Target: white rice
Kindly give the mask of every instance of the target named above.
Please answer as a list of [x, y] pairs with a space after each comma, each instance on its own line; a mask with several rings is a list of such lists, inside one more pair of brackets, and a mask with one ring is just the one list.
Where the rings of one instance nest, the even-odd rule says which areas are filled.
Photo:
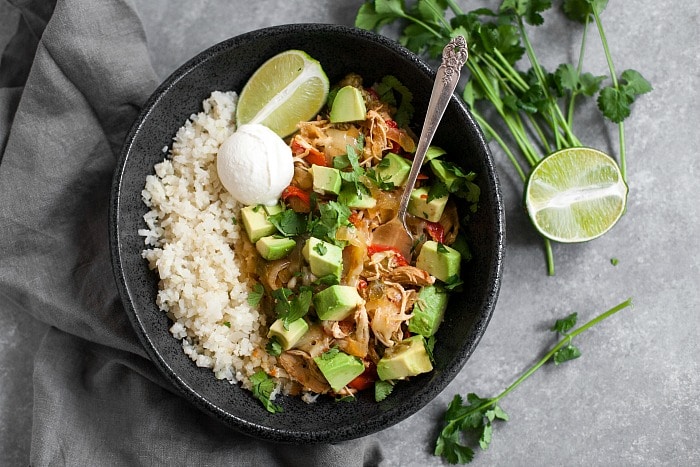
[[235, 93], [214, 92], [203, 103], [204, 111], [193, 115], [177, 133], [168, 158], [155, 165], [155, 175], [149, 175], [142, 193], [143, 201], [151, 210], [143, 217], [147, 227], [138, 231], [149, 248], [143, 251], [143, 256], [160, 277], [157, 305], [174, 321], [170, 331], [175, 338], [181, 340], [184, 352], [199, 366], [213, 369], [217, 378], [241, 383], [250, 389], [249, 377], [260, 369], [271, 372], [277, 360], [264, 351], [265, 316], [247, 302], [249, 290], [239, 271], [233, 247], [240, 234], [239, 228], [234, 222], [241, 207], [221, 185], [216, 170], [216, 156], [219, 147], [235, 129], [234, 115], [237, 98]]

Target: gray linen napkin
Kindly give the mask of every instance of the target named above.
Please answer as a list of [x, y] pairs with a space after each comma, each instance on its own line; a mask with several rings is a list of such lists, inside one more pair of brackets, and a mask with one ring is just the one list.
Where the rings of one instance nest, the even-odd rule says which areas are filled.
[[376, 465], [382, 460], [378, 444], [369, 438], [335, 445], [303, 446], [276, 445], [250, 438], [227, 428], [183, 401], [150, 363], [131, 328], [116, 291], [109, 258], [107, 216], [111, 177], [123, 139], [144, 101], [157, 85], [141, 23], [129, 0], [61, 0], [54, 2], [17, 0], [10, 3], [22, 11], [23, 22], [2, 56], [0, 75], [0, 312], [27, 313], [50, 326], [34, 361], [34, 396], [31, 465]]

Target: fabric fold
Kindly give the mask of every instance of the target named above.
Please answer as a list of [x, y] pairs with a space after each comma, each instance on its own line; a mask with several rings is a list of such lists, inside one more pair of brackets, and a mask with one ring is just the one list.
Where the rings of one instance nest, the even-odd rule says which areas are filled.
[[0, 90], [3, 148], [0, 164], [0, 311], [23, 312], [50, 326], [34, 361], [34, 410], [30, 465], [376, 465], [382, 457], [378, 444], [370, 438], [334, 445], [298, 446], [273, 444], [239, 434], [182, 400], [151, 363], [137, 339], [118, 296], [111, 267], [108, 237], [108, 210], [112, 176], [125, 134], [159, 80], [152, 68], [142, 24], [129, 0], [59, 0], [42, 34], [40, 0], [13, 3], [25, 14], [18, 34], [41, 37], [35, 48], [29, 42], [19, 56], [16, 37], [5, 63], [18, 63], [29, 58], [30, 68], [20, 69]]

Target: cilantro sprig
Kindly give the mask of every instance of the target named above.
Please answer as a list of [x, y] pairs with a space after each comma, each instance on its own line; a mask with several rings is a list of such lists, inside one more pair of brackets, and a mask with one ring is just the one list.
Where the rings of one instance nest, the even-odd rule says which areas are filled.
[[460, 395], [456, 395], [448, 406], [444, 416], [444, 425], [436, 441], [434, 454], [445, 458], [449, 463], [460, 464], [470, 463], [474, 456], [474, 448], [462, 441], [462, 433], [476, 435], [481, 449], [486, 451], [491, 443], [495, 420], [508, 421], [509, 417], [499, 405], [500, 401], [545, 364], [551, 360], [557, 365], [581, 356], [580, 350], [571, 344], [572, 339], [582, 333], [625, 308], [632, 305], [632, 300], [628, 299], [573, 330], [577, 320], [576, 312], [557, 321], [551, 330], [565, 335], [546, 355], [526, 371], [500, 394], [492, 398], [482, 398], [473, 393], [468, 394], [466, 404]]
[[[601, 19], [601, 14], [607, 6], [607, 0], [562, 0], [562, 9], [567, 19], [584, 25], [579, 55], [574, 63], [561, 63], [554, 72], [548, 72], [542, 65], [530, 40], [528, 29], [544, 24], [544, 13], [552, 7], [552, 0], [502, 0], [497, 9], [479, 8], [465, 13], [453, 0], [418, 0], [409, 6], [402, 0], [369, 0], [360, 7], [355, 20], [356, 27], [378, 31], [388, 24], [400, 22], [403, 28], [399, 41], [413, 51], [433, 57], [439, 57], [444, 46], [454, 36], [463, 34], [469, 45], [469, 59], [466, 64], [471, 75], [461, 95], [485, 133], [499, 144], [522, 180], [526, 180], [529, 172], [545, 155], [556, 150], [583, 145], [574, 132], [575, 106], [584, 99], [595, 99], [603, 117], [617, 125], [619, 136], [619, 163], [623, 178], [627, 180], [624, 120], [631, 114], [631, 107], [637, 97], [652, 90], [652, 86], [639, 72], [630, 69], [617, 74]], [[587, 49], [588, 32], [594, 25], [597, 29], [608, 66], [608, 76], [597, 76], [583, 71], [584, 56]], [[550, 241], [542, 236], [545, 247], [548, 274], [554, 275], [554, 260]], [[431, 199], [445, 195], [445, 186], [432, 189]], [[524, 71], [515, 66], [525, 63], [524, 57], [529, 62], [530, 68]]]

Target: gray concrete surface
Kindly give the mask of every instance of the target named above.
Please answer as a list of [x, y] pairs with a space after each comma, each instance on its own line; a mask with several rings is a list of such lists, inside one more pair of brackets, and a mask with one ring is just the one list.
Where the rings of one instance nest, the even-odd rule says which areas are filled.
[[[402, 423], [375, 435], [382, 443], [386, 466], [417, 466], [441, 464], [431, 453], [440, 415], [455, 393], [497, 394], [540, 357], [555, 340], [547, 328], [554, 320], [576, 310], [583, 321], [632, 296], [636, 305], [576, 339], [584, 356], [559, 367], [546, 366], [501, 403], [512, 421], [496, 426], [490, 451], [477, 453], [474, 465], [522, 466], [527, 465], [700, 465], [700, 375], [698, 333], [700, 326], [699, 260], [700, 228], [697, 187], [700, 109], [700, 5], [694, 0], [630, 0], [610, 3], [603, 17], [618, 70], [637, 68], [653, 83], [654, 91], [639, 100], [626, 127], [630, 192], [627, 214], [609, 234], [589, 244], [555, 245], [556, 276], [546, 276], [542, 248], [520, 204], [521, 184], [501, 151], [494, 146], [507, 207], [507, 255], [501, 295], [493, 319], [480, 345], [458, 378], [432, 403]], [[133, 0], [144, 22], [156, 70], [163, 78], [192, 55], [225, 38], [262, 27], [293, 22], [327, 22], [351, 25], [360, 1], [295, 1]], [[0, 315], [0, 465], [26, 465], [31, 431], [31, 356], [43, 332], [43, 326], [19, 314]], [[576, 55], [579, 37], [555, 19], [532, 35], [543, 62], [551, 67]], [[588, 121], [583, 113], [578, 136], [588, 144], [616, 154], [617, 130], [594, 119]], [[0, 41], [6, 40], [14, 26], [11, 8], [0, 2]], [[589, 72], [605, 72], [605, 61], [597, 45], [587, 54]], [[499, 2], [457, 2], [467, 9]]]

